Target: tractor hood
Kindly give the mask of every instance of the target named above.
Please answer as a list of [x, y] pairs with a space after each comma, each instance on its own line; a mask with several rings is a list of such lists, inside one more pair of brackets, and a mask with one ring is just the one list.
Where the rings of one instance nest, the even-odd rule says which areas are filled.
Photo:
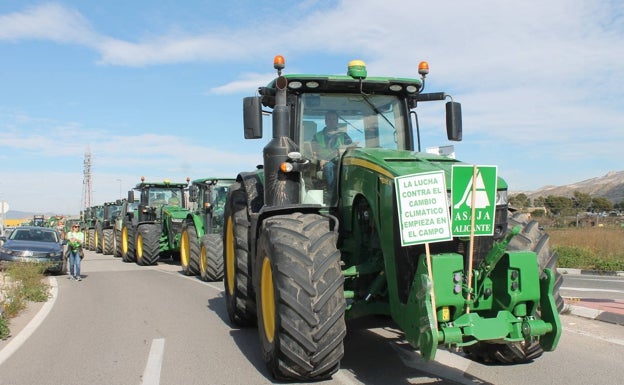
[[163, 212], [164, 214], [170, 216], [174, 220], [178, 219], [180, 220], [185, 219], [189, 210], [185, 208], [177, 206], [163, 206]]
[[[350, 166], [362, 167], [374, 172], [385, 176], [390, 179], [401, 176], [427, 172], [432, 172], [441, 170], [445, 172], [447, 189], [451, 187], [451, 174], [453, 165], [466, 164], [457, 160], [446, 157], [433, 154], [412, 151], [369, 148], [352, 148], [347, 150], [343, 156], [343, 166], [347, 167]], [[502, 178], [498, 178], [497, 190], [507, 190], [507, 184]]]

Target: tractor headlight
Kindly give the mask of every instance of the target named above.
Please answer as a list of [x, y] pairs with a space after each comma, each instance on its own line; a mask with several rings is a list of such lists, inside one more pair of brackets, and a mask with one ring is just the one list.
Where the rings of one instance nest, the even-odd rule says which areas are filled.
[[506, 190], [497, 190], [496, 195], [496, 205], [507, 205], [508, 203], [508, 191]]

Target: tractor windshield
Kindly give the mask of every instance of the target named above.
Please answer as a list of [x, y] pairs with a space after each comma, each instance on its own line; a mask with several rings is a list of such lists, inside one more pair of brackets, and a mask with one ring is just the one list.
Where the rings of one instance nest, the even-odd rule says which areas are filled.
[[152, 206], [175, 206], [182, 207], [182, 194], [180, 189], [176, 188], [154, 188], [152, 187], [149, 191], [149, 205]]
[[108, 217], [104, 219], [112, 220], [111, 221], [115, 219], [119, 213], [121, 209], [121, 206], [109, 206], [108, 211]]
[[[314, 147], [312, 142], [319, 139], [325, 127], [325, 136], [329, 136], [331, 130], [348, 135], [354, 145], [361, 147], [369, 147], [393, 149], [405, 149], [405, 121], [404, 111], [398, 98], [394, 96], [388, 95], [332, 94], [305, 94], [302, 98], [301, 126], [300, 140], [304, 153], [307, 147]], [[338, 120], [334, 126], [329, 126], [325, 116], [329, 113]]]
[[406, 149], [406, 115], [399, 98], [391, 95], [374, 95], [327, 93], [312, 93], [302, 95], [300, 107], [299, 142], [302, 155], [313, 162], [315, 168], [303, 175], [303, 183], [302, 200], [306, 203], [316, 203], [333, 206], [337, 201], [336, 187], [339, 155], [348, 147], [381, 148], [397, 150]]

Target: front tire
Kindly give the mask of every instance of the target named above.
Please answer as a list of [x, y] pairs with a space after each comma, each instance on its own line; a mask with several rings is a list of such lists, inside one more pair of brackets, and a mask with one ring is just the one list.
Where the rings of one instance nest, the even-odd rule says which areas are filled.
[[188, 276], [196, 276], [199, 272], [199, 261], [200, 247], [198, 243], [197, 232], [193, 223], [186, 223], [182, 230], [180, 241], [180, 261], [183, 273]]
[[338, 370], [340, 361], [344, 354], [343, 340], [346, 334], [345, 314], [346, 304], [343, 292], [344, 279], [340, 267], [340, 252], [337, 248], [337, 233], [331, 230], [329, 218], [316, 214], [296, 214], [280, 215], [267, 219], [263, 224], [259, 240], [255, 271], [258, 275], [257, 279], [256, 296], [259, 332], [263, 356], [270, 372], [276, 379], [312, 381], [328, 378]]
[[113, 229], [104, 229], [103, 231], [102, 244], [102, 250], [103, 254], [108, 255], [112, 255], [114, 252], [114, 238]]
[[245, 191], [240, 183], [234, 183], [228, 192], [224, 216], [225, 223], [223, 244], [224, 266], [224, 282], [226, 306], [231, 323], [238, 326], [250, 326], [256, 323], [255, 307], [255, 296], [251, 279], [251, 263], [249, 253], [249, 244], [248, 240], [250, 223], [248, 216]]
[[105, 241], [101, 224], [96, 225], [95, 236], [95, 249], [96, 253], [103, 253], [104, 246], [103, 243]]
[[218, 234], [206, 234], [202, 239], [200, 253], [200, 271], [201, 279], [205, 281], [219, 281], [223, 279], [224, 273], [223, 242], [221, 236]]
[[94, 228], [92, 228], [87, 230], [87, 235], [88, 239], [87, 244], [87, 249], [91, 251], [95, 251], [96, 249], [96, 232]]
[[122, 256], [121, 233], [116, 227], [114, 230], [113, 243], [114, 241], [114, 248], [113, 246], [114, 251], [113, 253], [114, 257], [119, 258]]
[[139, 226], [137, 232], [135, 245], [136, 261], [137, 265], [147, 266], [155, 264], [158, 260], [160, 255], [160, 244], [159, 242], [161, 233], [159, 224], [146, 224]]
[[125, 262], [136, 262], [135, 241], [135, 233], [136, 229], [130, 225], [127, 224], [122, 227], [121, 237], [122, 243], [121, 242], [122, 252], [122, 260]]

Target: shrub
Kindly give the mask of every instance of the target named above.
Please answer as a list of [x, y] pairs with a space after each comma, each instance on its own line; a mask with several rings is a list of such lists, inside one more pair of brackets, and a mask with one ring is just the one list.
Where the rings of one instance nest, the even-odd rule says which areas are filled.
[[607, 256], [599, 256], [587, 248], [575, 246], [556, 246], [552, 249], [558, 253], [558, 263], [559, 267], [564, 267], [590, 270], [611, 271], [619, 271], [624, 270], [624, 260]]
[[8, 338], [10, 335], [10, 330], [8, 326], [8, 320], [2, 315], [0, 315], [0, 340], [4, 340]]
[[6, 327], [6, 320], [17, 316], [19, 312], [25, 308], [28, 301], [37, 302], [44, 302], [48, 300], [49, 296], [49, 285], [43, 281], [44, 273], [48, 266], [43, 264], [31, 263], [12, 263], [7, 268], [5, 272], [4, 287], [2, 288], [4, 300], [2, 304], [2, 316], [1, 318], [5, 320], [4, 324]]

